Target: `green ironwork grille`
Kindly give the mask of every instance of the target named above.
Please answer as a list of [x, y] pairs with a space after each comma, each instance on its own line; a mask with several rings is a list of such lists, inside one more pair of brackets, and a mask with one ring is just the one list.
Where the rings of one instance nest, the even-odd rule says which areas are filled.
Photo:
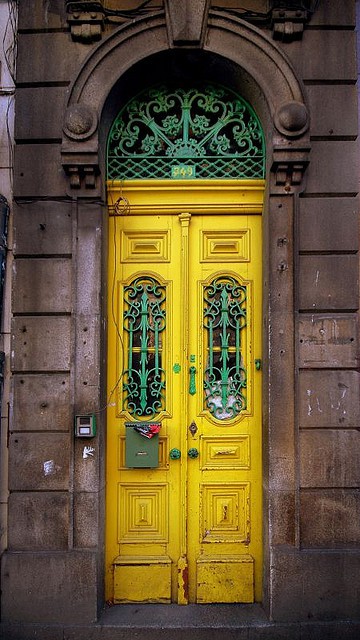
[[204, 318], [203, 322], [206, 333], [206, 360], [207, 364], [204, 376], [204, 386], [205, 408], [216, 418], [220, 420], [235, 418], [246, 408], [246, 372], [243, 361], [241, 338], [243, 330], [246, 326], [246, 286], [241, 285], [233, 276], [219, 276], [204, 288]]
[[128, 103], [115, 119], [108, 138], [107, 161], [108, 179], [113, 180], [148, 178], [166, 179], [247, 178], [263, 178], [265, 157], [263, 132], [256, 114], [244, 100], [232, 92], [222, 87], [209, 85], [202, 88], [172, 89], [160, 87], [150, 89]]
[[136, 278], [133, 282], [124, 288], [124, 328], [127, 333], [127, 368], [124, 372], [123, 395], [123, 408], [131, 415], [138, 418], [152, 418], [161, 411], [165, 409], [165, 372], [162, 366], [163, 342], [166, 319], [165, 305], [166, 295], [165, 287], [153, 278], [145, 276]]

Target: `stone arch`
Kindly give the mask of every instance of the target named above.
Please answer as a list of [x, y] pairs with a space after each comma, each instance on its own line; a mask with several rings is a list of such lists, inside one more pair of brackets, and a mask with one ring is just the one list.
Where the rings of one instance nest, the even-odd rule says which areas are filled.
[[[230, 17], [222, 11], [209, 11], [207, 37], [202, 51], [216, 55], [237, 65], [259, 88], [265, 99], [269, 115], [267, 126], [268, 137], [272, 150], [270, 156], [270, 169], [276, 173], [276, 184], [300, 185], [305, 167], [308, 163], [309, 141], [308, 134], [309, 118], [304, 89], [287, 57], [262, 31], [238, 18]], [[103, 108], [109, 95], [121, 76], [142, 60], [171, 49], [171, 42], [164, 12], [157, 12], [150, 17], [139, 19], [114, 31], [92, 51], [82, 66], [69, 91], [63, 126], [62, 160], [65, 171], [69, 175], [71, 187], [83, 190], [99, 188], [99, 123]]]
[[[264, 542], [264, 604], [271, 616], [273, 610], [272, 577], [277, 571], [270, 559], [278, 545], [288, 545], [290, 552], [296, 552], [296, 465], [294, 429], [295, 419], [294, 384], [295, 358], [294, 335], [294, 220], [298, 192], [304, 188], [303, 176], [309, 160], [309, 116], [304, 88], [285, 54], [259, 29], [221, 11], [209, 11], [206, 36], [200, 40], [198, 46], [177, 46], [171, 38], [167, 15], [158, 12], [117, 29], [91, 51], [69, 89], [63, 125], [62, 162], [69, 179], [69, 191], [72, 197], [80, 196], [78, 207], [83, 220], [93, 234], [94, 208], [99, 227], [104, 219], [101, 197], [103, 193], [105, 177], [100, 175], [103, 158], [104, 129], [100, 124], [110, 117], [109, 105], [125, 86], [126, 80], [142, 64], [156, 56], [200, 52], [216, 58], [223, 69], [233, 66], [251, 93], [244, 96], [261, 116], [267, 139], [267, 197], [264, 219], [264, 390]], [[80, 254], [75, 256], [76, 268], [79, 273], [85, 272], [88, 263]], [[99, 251], [94, 257], [96, 270], [101, 273], [102, 257]], [[97, 341], [95, 361], [100, 362], [101, 343]], [[78, 317], [75, 330], [80, 336], [83, 329]], [[99, 523], [99, 540], [102, 540], [102, 527]], [[101, 286], [100, 277], [97, 286], [99, 295]], [[104, 430], [99, 427], [99, 434], [104, 437]]]

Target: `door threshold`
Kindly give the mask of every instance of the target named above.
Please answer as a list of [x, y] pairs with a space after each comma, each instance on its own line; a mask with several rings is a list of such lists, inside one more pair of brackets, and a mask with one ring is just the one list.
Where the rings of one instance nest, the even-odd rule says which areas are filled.
[[251, 604], [190, 604], [186, 605], [168, 604], [148, 604], [136, 603], [134, 604], [118, 604], [107, 607], [100, 616], [99, 622], [102, 626], [113, 625], [121, 627], [144, 628], [166, 628], [171, 629], [182, 628], [227, 628], [231, 629], [267, 624], [268, 619], [261, 605], [257, 603]]

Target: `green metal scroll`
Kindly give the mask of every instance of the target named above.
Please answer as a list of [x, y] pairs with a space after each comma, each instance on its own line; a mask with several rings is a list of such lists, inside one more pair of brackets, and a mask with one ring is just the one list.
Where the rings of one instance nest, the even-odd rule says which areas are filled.
[[241, 285], [233, 276], [221, 276], [214, 279], [204, 290], [204, 327], [206, 331], [207, 363], [204, 378], [205, 406], [216, 419], [222, 420], [234, 418], [240, 414], [246, 407], [246, 372], [243, 362], [241, 339], [242, 333], [246, 326], [246, 286]]
[[166, 324], [166, 316], [165, 307], [166, 293], [165, 286], [161, 284], [152, 277], [145, 276], [136, 278], [133, 282], [124, 288], [124, 328], [128, 335], [127, 348], [127, 368], [124, 372], [123, 395], [123, 407], [131, 415], [135, 417], [153, 417], [165, 408], [165, 372], [162, 366], [163, 336]]
[[263, 131], [255, 112], [243, 99], [231, 91], [220, 86], [206, 85], [200, 87], [180, 88], [159, 87], [148, 89], [132, 100], [121, 110], [113, 123], [108, 137], [107, 160], [108, 179], [117, 180], [147, 178], [166, 179], [249, 178], [263, 178], [265, 169], [265, 151]]

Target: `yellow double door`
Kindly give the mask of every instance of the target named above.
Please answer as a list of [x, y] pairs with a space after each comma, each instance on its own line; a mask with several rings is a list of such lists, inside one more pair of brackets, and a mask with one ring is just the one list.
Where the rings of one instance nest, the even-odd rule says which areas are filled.
[[180, 212], [178, 207], [134, 206], [114, 190], [110, 202], [109, 236], [108, 391], [109, 402], [107, 420], [106, 584], [107, 598], [116, 602], [175, 602], [179, 603], [250, 602], [261, 599], [262, 553], [261, 520], [261, 216], [257, 213], [232, 213], [232, 206], [209, 208], [209, 214], [194, 206]]

